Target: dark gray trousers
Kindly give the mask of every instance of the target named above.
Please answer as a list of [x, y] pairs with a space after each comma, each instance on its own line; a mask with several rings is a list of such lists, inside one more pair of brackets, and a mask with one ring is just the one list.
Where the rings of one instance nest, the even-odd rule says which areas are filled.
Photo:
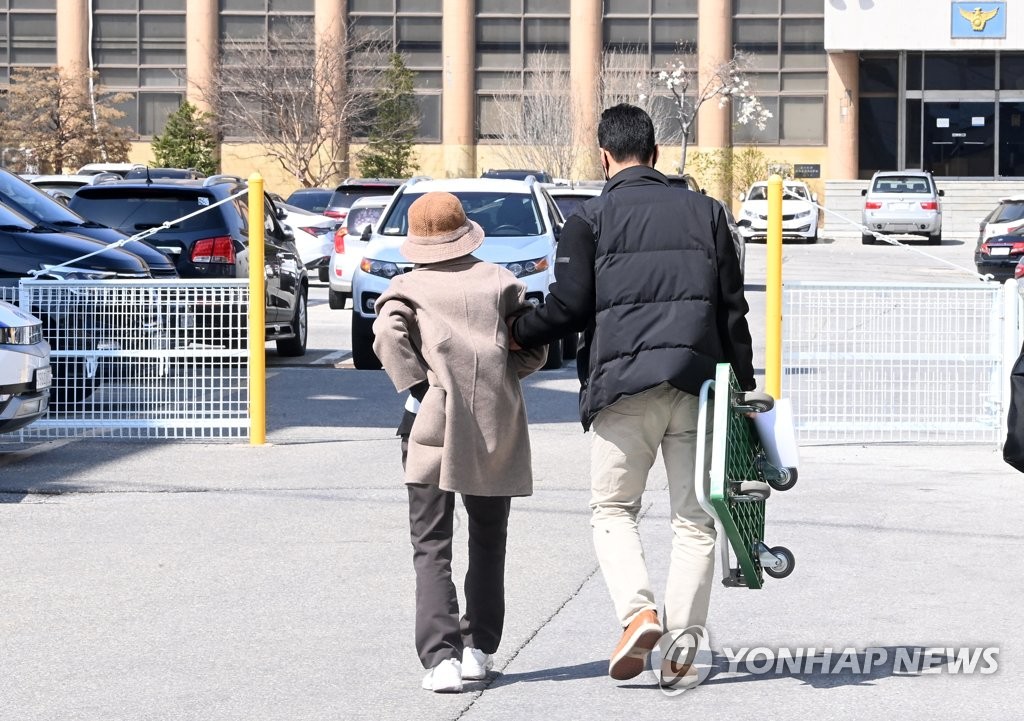
[[[463, 647], [474, 647], [486, 653], [495, 653], [501, 639], [505, 611], [504, 574], [507, 527], [511, 498], [462, 495], [468, 519], [468, 567], [464, 584], [466, 610], [460, 621], [458, 600], [451, 570], [455, 494], [430, 485], [408, 484], [410, 531], [416, 580], [416, 620], [415, 639], [417, 651], [424, 668], [432, 668], [445, 659], [461, 659]], [[406, 442], [403, 438], [403, 461]]]

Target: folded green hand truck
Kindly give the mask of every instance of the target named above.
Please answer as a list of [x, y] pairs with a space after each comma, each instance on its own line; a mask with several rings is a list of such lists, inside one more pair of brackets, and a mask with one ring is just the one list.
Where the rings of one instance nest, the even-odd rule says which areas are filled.
[[[770, 463], [749, 413], [768, 412], [774, 407], [774, 400], [769, 394], [741, 391], [730, 364], [722, 363], [717, 366], [715, 379], [704, 382], [699, 395], [695, 484], [699, 503], [716, 522], [724, 585], [760, 589], [763, 585], [763, 572], [774, 578], [784, 578], [794, 570], [795, 562], [793, 554], [783, 546], [768, 547], [764, 542], [765, 520], [765, 504], [772, 490], [785, 491], [796, 483], [795, 469], [779, 468]], [[704, 468], [709, 428], [711, 447], [710, 469]], [[738, 564], [733, 567], [730, 556], [730, 546]], [[709, 420], [709, 405], [713, 410]]]

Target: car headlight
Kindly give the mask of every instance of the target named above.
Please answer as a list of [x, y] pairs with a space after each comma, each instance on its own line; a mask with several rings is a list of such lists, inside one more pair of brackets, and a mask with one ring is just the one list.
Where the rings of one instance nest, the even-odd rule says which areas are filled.
[[796, 214], [795, 217], [797, 219], [807, 218], [811, 216], [812, 215], [812, 211], [808, 210], [807, 211], [801, 212]]
[[390, 279], [397, 275], [401, 272], [397, 264], [392, 262], [365, 258], [360, 262], [360, 267], [362, 271], [372, 275]]
[[[60, 280], [98, 280], [112, 278], [117, 275], [115, 272], [69, 266], [53, 266], [40, 264], [41, 272], [38, 277], [49, 277]], [[143, 273], [138, 277], [145, 277]]]
[[42, 325], [40, 323], [26, 326], [10, 327], [0, 327], [0, 345], [34, 345], [42, 341]]
[[549, 263], [547, 257], [533, 259], [524, 261], [519, 261], [503, 264], [505, 268], [511, 272], [518, 278], [520, 278], [542, 272], [549, 268]]
[[742, 209], [741, 213], [743, 217], [748, 218], [757, 218], [756, 214], [752, 211], [748, 209]]

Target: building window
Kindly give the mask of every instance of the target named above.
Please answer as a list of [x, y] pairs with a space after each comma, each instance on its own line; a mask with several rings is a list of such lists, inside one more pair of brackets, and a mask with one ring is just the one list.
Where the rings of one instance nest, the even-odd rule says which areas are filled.
[[[500, 140], [502, 136], [502, 118], [514, 108], [523, 106], [523, 98], [527, 96], [542, 97], [545, 93], [560, 92], [554, 88], [560, 78], [567, 75], [569, 67], [569, 0], [478, 0], [476, 19], [476, 42], [477, 138], [481, 140]], [[570, 92], [566, 80], [564, 93]]]
[[[697, 67], [698, 33], [698, 0], [606, 0], [603, 22], [604, 57], [603, 64], [604, 96], [600, 105], [607, 107], [619, 102], [639, 103], [645, 106], [654, 121], [658, 143], [679, 143], [681, 139], [678, 110], [669, 91], [653, 80], [654, 74], [682, 60], [687, 67]], [[690, 126], [690, 141], [696, 137], [696, 122]], [[648, 97], [642, 102], [638, 96], [642, 93]]]
[[441, 142], [442, 40], [442, 0], [349, 0], [348, 9], [350, 34], [357, 40], [380, 40], [402, 55], [407, 67], [414, 72], [414, 94], [420, 117], [416, 138], [417, 142]]
[[22, 66], [34, 66], [49, 67], [56, 64], [56, 0], [0, 0], [0, 87], [8, 85], [11, 67]]
[[140, 136], [149, 137], [161, 133], [168, 117], [182, 102], [186, 64], [185, 1], [179, 0], [93, 0], [92, 54], [102, 90], [126, 94], [128, 99], [118, 106], [125, 114], [118, 124], [135, 130]]
[[827, 75], [827, 55], [824, 49], [824, 0], [736, 0], [734, 4], [733, 37], [735, 50], [749, 57], [752, 70], [748, 77], [756, 95], [773, 116], [764, 130], [760, 130], [752, 123], [734, 125], [733, 141], [740, 144], [748, 143], [802, 145], [821, 145], [825, 143]]

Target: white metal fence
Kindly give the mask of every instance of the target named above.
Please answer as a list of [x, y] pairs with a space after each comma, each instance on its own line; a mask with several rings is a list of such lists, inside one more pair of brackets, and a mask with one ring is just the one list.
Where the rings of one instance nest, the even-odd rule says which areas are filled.
[[248, 282], [244, 280], [84, 281], [22, 280], [19, 286], [0, 288], [3, 297], [44, 320], [44, 336], [50, 344], [54, 383], [49, 414], [20, 431], [22, 438], [58, 437], [91, 435], [142, 438], [245, 438], [248, 434], [248, 359], [246, 350]]
[[787, 282], [783, 294], [783, 396], [792, 401], [799, 440], [806, 442], [1000, 442], [1005, 435], [1005, 414], [1009, 372], [1020, 347], [1020, 298], [1013, 280], [1005, 288], [993, 282], [949, 285]]

